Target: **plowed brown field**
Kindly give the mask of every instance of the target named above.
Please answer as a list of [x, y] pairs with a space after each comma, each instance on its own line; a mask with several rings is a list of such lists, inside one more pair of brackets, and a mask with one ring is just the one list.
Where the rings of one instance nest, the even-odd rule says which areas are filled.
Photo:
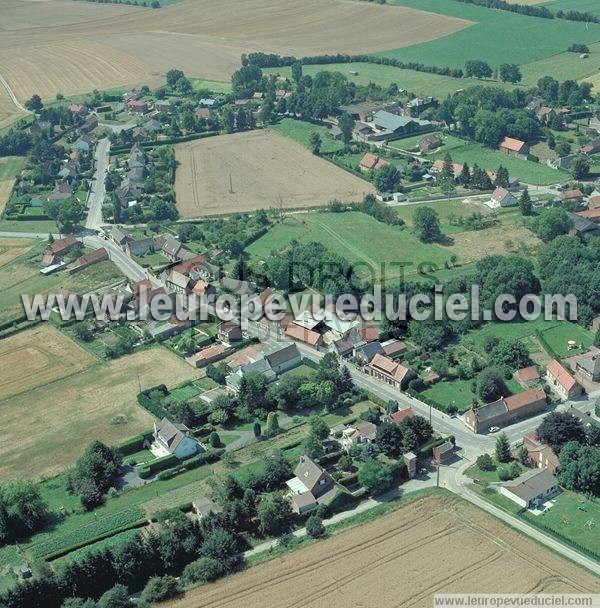
[[167, 604], [165, 608], [260, 608], [267, 606], [281, 608], [323, 608], [331, 606], [350, 608], [392, 608], [431, 607], [433, 593], [581, 593], [597, 591], [597, 580], [590, 574], [517, 533], [483, 511], [445, 494], [436, 494], [413, 503], [391, 514], [250, 569], [221, 582], [200, 587], [187, 593], [182, 600]]
[[[348, 202], [362, 200], [365, 194], [375, 191], [371, 184], [312, 154], [307, 148], [273, 131], [258, 130], [230, 135], [219, 136], [177, 145], [175, 149], [178, 163], [175, 186], [178, 211], [183, 218], [240, 212], [280, 206], [287, 208], [309, 207], [324, 205], [335, 198]], [[230, 175], [232, 188], [230, 192]]]
[[152, 83], [169, 68], [182, 68], [188, 75], [225, 81], [238, 66], [240, 54], [256, 51], [301, 55], [332, 53], [363, 53], [387, 50], [435, 39], [469, 26], [471, 22], [403, 7], [341, 0], [224, 0], [189, 0], [157, 10], [57, 0], [29, 3], [12, 0], [0, 0], [0, 14], [5, 10], [9, 19], [0, 24], [0, 71], [21, 100], [36, 92], [47, 98], [58, 93], [76, 93], [82, 90], [137, 83]]

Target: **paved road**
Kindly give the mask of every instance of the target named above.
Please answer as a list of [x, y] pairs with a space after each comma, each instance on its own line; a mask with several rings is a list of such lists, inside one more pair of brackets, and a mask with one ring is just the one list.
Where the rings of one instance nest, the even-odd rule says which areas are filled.
[[88, 198], [88, 205], [89, 209], [85, 227], [92, 230], [99, 229], [102, 224], [102, 208], [106, 194], [105, 185], [105, 181], [109, 165], [109, 158], [110, 142], [108, 138], [103, 138], [98, 141], [95, 153], [95, 170]]
[[[36, 233], [18, 232], [2, 231], [0, 233], [0, 237], [11, 238], [22, 238], [43, 239], [47, 239], [49, 235], [48, 233]], [[57, 234], [54, 234], [55, 239], [61, 238], [61, 235]]]

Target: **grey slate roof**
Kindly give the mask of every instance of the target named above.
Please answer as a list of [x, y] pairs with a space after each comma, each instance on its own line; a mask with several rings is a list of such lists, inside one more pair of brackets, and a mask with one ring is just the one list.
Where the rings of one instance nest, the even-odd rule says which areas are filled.
[[300, 357], [300, 353], [296, 344], [292, 343], [279, 348], [277, 348], [265, 354], [265, 358], [271, 367], [276, 367]]
[[528, 502], [534, 499], [538, 496], [545, 493], [558, 484], [556, 478], [547, 469], [536, 469], [526, 472], [515, 479], [505, 483], [503, 487], [510, 491], [511, 493]]
[[478, 420], [484, 422], [506, 413], [507, 409], [506, 405], [502, 399], [498, 401], [484, 405], [474, 410], [476, 416]]

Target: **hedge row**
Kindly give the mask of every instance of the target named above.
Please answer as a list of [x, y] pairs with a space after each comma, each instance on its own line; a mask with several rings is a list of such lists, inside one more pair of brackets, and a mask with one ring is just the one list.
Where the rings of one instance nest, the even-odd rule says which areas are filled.
[[170, 454], [156, 459], [135, 469], [141, 478], [146, 478], [155, 473], [171, 467], [178, 462], [178, 458], [173, 454]]
[[[167, 145], [186, 142], [210, 137], [220, 135], [221, 131], [208, 131], [206, 132], [189, 134], [184, 136], [172, 137], [167, 139], [155, 140], [139, 142], [139, 146], [144, 149], [150, 149], [158, 146]], [[114, 155], [130, 151], [132, 144], [124, 144], [111, 147], [110, 154]]]
[[151, 414], [160, 419], [168, 417], [168, 412], [161, 406], [155, 403], [148, 395], [155, 390], [161, 391], [164, 395], [168, 395], [168, 390], [164, 383], [144, 390], [138, 394], [137, 399], [138, 403]]
[[216, 462], [219, 460], [225, 451], [225, 449], [222, 448], [218, 449], [207, 451], [189, 459], [183, 464], [183, 468], [187, 471], [197, 468], [204, 465]]
[[122, 456], [126, 456], [132, 454], [141, 450], [145, 441], [150, 440], [153, 436], [153, 431], [148, 431], [148, 432], [135, 436], [127, 440], [116, 446], [116, 448]]

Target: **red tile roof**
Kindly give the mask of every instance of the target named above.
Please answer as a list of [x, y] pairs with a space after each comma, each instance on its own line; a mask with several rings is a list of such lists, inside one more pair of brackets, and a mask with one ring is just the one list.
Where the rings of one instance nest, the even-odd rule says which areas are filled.
[[68, 236], [49, 245], [49, 249], [50, 249], [52, 253], [57, 254], [66, 251], [75, 245], [79, 241], [73, 236]]
[[377, 340], [379, 336], [379, 332], [378, 328], [374, 325], [368, 325], [361, 328], [361, 337], [367, 342], [372, 342]]
[[387, 161], [383, 160], [378, 156], [369, 152], [364, 155], [359, 164], [361, 168], [368, 169], [373, 169], [381, 167], [387, 165]]
[[187, 275], [193, 269], [207, 261], [207, 255], [198, 255], [184, 262], [178, 264], [174, 266], [169, 270], [172, 272], [178, 272], [183, 275]]
[[536, 366], [528, 366], [530, 367], [523, 368], [517, 371], [518, 379], [524, 382], [530, 382], [539, 379], [539, 374], [537, 370]]
[[505, 403], [509, 412], [512, 412], [533, 404], [547, 401], [546, 400], [546, 393], [541, 387], [528, 390], [521, 393], [504, 398]]
[[413, 410], [410, 406], [406, 408], [395, 412], [390, 415], [391, 420], [396, 423], [399, 423], [406, 418], [411, 418], [415, 415]]
[[600, 209], [600, 195], [595, 195], [597, 196], [592, 196], [588, 198], [588, 209], [592, 210], [593, 209]]
[[585, 211], [577, 212], [577, 215], [588, 219], [594, 222], [599, 222], [600, 220], [600, 206], [599, 208], [591, 209]]
[[317, 346], [321, 340], [321, 335], [318, 333], [300, 326], [295, 323], [290, 323], [287, 327], [286, 331], [286, 335], [291, 338], [299, 341], [304, 342], [312, 346]]
[[563, 193], [563, 200], [568, 200], [582, 198], [583, 194], [581, 190], [579, 189], [573, 189], [571, 190], [565, 190]]
[[526, 143], [517, 139], [511, 138], [506, 136], [500, 145], [500, 148], [520, 153], [526, 147]]
[[576, 381], [566, 369], [556, 360], [552, 360], [547, 366], [547, 371], [551, 376], [555, 378], [558, 383], [566, 390], [569, 391], [576, 385]]

